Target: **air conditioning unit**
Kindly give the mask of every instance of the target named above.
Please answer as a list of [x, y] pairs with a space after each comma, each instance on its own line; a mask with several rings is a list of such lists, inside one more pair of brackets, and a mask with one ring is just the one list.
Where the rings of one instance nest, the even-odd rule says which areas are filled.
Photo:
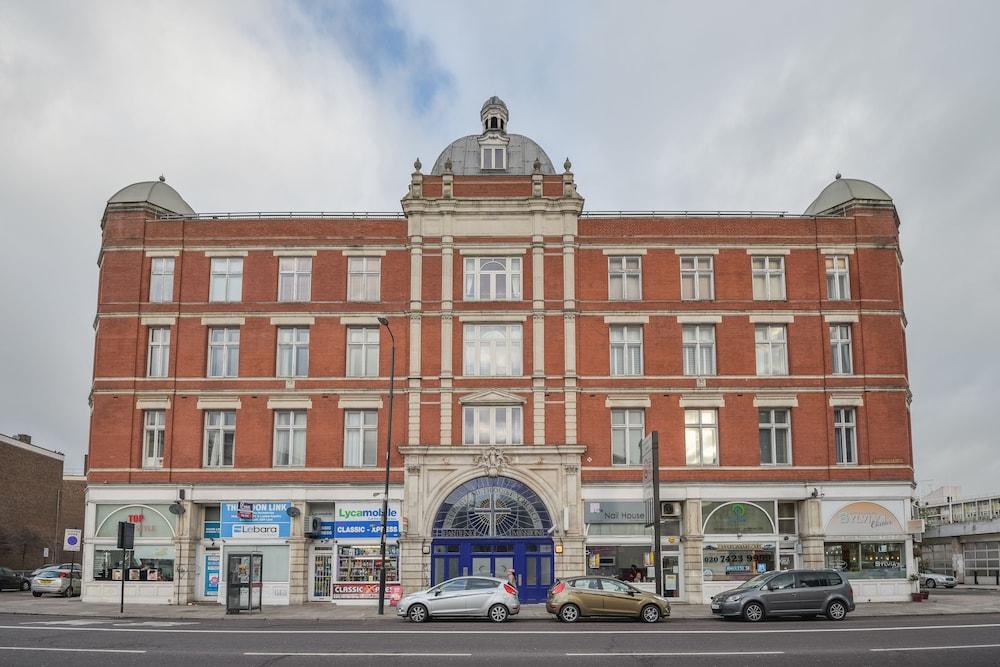
[[681, 515], [681, 505], [679, 502], [667, 501], [660, 501], [660, 514], [661, 518], [678, 517]]
[[306, 537], [320, 537], [322, 530], [322, 518], [316, 515], [306, 516], [304, 527], [304, 533]]

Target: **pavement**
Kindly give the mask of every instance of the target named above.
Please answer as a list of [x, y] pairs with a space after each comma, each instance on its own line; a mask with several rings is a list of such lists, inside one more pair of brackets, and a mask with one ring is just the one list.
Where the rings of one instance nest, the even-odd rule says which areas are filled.
[[[63, 598], [48, 596], [36, 598], [25, 592], [5, 592], [0, 595], [0, 612], [18, 614], [102, 618], [135, 618], [177, 620], [204, 620], [213, 619], [239, 622], [245, 619], [319, 621], [364, 619], [396, 620], [396, 608], [387, 606], [385, 615], [380, 619], [375, 605], [339, 605], [328, 602], [313, 602], [301, 605], [269, 606], [252, 614], [226, 615], [222, 605], [208, 603], [185, 605], [142, 604], [126, 600], [124, 615], [119, 613], [119, 605], [83, 602], [80, 598]], [[974, 586], [960, 586], [950, 590], [943, 589], [931, 591], [928, 600], [921, 602], [906, 602], [858, 603], [852, 618], [898, 616], [919, 616], [1000, 613], [1000, 587]], [[679, 603], [672, 604], [672, 619], [705, 619], [713, 617], [708, 605]], [[552, 619], [542, 604], [523, 604], [518, 619]]]

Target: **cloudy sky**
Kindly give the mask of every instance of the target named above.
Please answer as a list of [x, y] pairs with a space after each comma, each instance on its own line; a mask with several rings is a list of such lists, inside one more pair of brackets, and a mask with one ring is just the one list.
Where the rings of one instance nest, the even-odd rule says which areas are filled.
[[993, 288], [1000, 284], [1000, 226], [996, 202], [1000, 186], [1000, 4], [891, 2], [405, 2], [56, 2], [0, 0], [0, 307], [0, 433], [31, 432], [39, 444], [68, 453], [69, 469], [80, 469], [87, 444], [100, 219], [106, 199], [126, 184], [165, 175], [198, 212], [276, 210], [397, 211], [415, 156], [429, 166], [449, 140], [476, 131], [481, 101], [498, 93], [511, 108], [511, 129], [537, 139], [558, 165], [569, 155], [588, 209], [804, 209], [837, 172], [878, 183], [894, 197], [901, 217], [917, 478], [923, 487], [959, 482], [968, 494], [1000, 491], [1000, 430], [991, 422], [1000, 407], [995, 350], [1000, 310]]

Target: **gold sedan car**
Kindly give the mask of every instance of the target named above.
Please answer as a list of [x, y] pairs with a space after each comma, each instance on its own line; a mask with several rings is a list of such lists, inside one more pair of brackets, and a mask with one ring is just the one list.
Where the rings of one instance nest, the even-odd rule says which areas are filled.
[[610, 577], [592, 576], [583, 576], [560, 580], [549, 591], [546, 603], [546, 610], [565, 622], [574, 622], [581, 617], [598, 616], [633, 617], [649, 623], [654, 623], [670, 615], [670, 605], [668, 599], [650, 592], [642, 591], [622, 581]]

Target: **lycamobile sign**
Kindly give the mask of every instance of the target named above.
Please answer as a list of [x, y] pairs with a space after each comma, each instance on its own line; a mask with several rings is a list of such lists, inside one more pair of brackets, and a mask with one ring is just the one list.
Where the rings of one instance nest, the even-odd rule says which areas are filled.
[[[334, 528], [334, 536], [340, 538], [361, 538], [368, 539], [381, 537], [382, 508], [380, 502], [368, 503], [357, 503], [341, 502], [336, 505], [336, 522]], [[397, 502], [389, 505], [386, 537], [399, 537], [399, 507]]]

